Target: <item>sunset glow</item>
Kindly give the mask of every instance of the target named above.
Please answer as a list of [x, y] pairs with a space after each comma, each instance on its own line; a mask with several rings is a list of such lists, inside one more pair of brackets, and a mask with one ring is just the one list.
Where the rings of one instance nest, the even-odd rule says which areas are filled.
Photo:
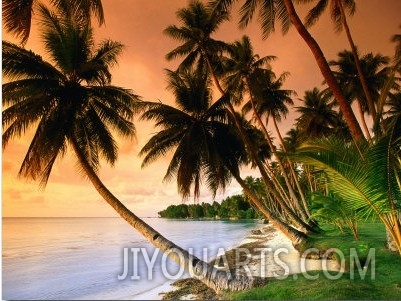
[[[165, 89], [166, 85], [164, 68], [174, 69], [178, 61], [167, 62], [164, 55], [178, 45], [162, 33], [163, 29], [172, 24], [177, 24], [175, 12], [187, 4], [187, 0], [151, 1], [129, 0], [105, 0], [103, 3], [106, 16], [106, 26], [94, 29], [98, 41], [107, 38], [122, 42], [126, 47], [117, 67], [112, 70], [113, 84], [131, 89], [145, 100], [160, 101], [172, 104], [172, 95]], [[22, 139], [11, 142], [3, 153], [2, 160], [2, 190], [3, 216], [9, 217], [92, 216], [116, 216], [115, 212], [102, 199], [89, 182], [79, 173], [72, 152], [57, 161], [46, 189], [42, 191], [36, 182], [29, 182], [17, 176], [20, 165], [28, 148], [31, 136], [26, 134]], [[151, 123], [138, 121], [136, 117], [137, 140], [119, 140], [119, 160], [113, 168], [103, 163], [100, 175], [106, 186], [130, 209], [140, 216], [157, 216], [157, 212], [171, 204], [179, 204], [181, 199], [177, 192], [175, 181], [164, 183], [163, 178], [169, 162], [169, 156], [152, 164], [145, 169], [141, 169], [141, 159], [138, 155], [141, 148], [156, 130]], [[307, 46], [293, 28], [283, 37], [279, 29], [267, 39], [262, 41], [259, 26], [255, 21], [245, 30], [238, 30], [237, 25], [237, 16], [233, 15], [230, 23], [225, 23], [214, 37], [229, 43], [239, 39], [245, 34], [250, 35], [256, 54], [277, 56], [277, 60], [272, 63], [273, 71], [278, 75], [287, 70], [290, 74], [285, 83], [283, 88], [295, 90], [301, 99], [305, 90], [321, 86], [323, 79], [312, 55]], [[357, 2], [357, 13], [348, 20], [360, 54], [377, 53], [392, 57], [394, 53], [394, 45], [390, 40], [391, 36], [400, 31], [401, 0], [366, 0]], [[320, 45], [328, 60], [335, 59], [338, 52], [349, 48], [344, 32], [336, 35], [330, 17], [326, 14], [310, 31]], [[25, 48], [47, 57], [40, 47], [40, 31], [35, 26]], [[292, 110], [286, 120], [279, 125], [282, 133], [286, 133], [293, 125], [295, 115]], [[242, 192], [240, 186], [233, 182], [225, 192], [217, 195], [218, 201], [228, 195]], [[212, 198], [208, 190], [203, 190], [199, 201], [211, 202]], [[303, 17], [309, 6], [298, 6], [297, 9]], [[255, 171], [244, 169], [242, 175], [259, 174]], [[3, 31], [3, 40], [13, 41], [11, 37]]]

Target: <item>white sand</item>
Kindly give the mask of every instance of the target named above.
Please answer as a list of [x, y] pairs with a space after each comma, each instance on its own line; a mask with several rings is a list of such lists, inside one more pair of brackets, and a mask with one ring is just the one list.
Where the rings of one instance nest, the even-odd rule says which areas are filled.
[[268, 225], [261, 228], [262, 234], [260, 235], [252, 235], [244, 240], [241, 244], [259, 241], [261, 239], [266, 239], [266, 242], [260, 243], [263, 247], [260, 253], [252, 256], [248, 265], [251, 275], [261, 277], [275, 277], [308, 272], [318, 270], [339, 271], [341, 267], [335, 260], [308, 259], [302, 258], [300, 254], [293, 246], [290, 240], [280, 231], [276, 230], [272, 225]]

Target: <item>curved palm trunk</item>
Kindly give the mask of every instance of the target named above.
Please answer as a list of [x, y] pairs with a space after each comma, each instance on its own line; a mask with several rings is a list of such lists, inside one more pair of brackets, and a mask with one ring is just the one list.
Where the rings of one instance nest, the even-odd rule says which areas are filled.
[[361, 118], [361, 122], [367, 138], [370, 143], [372, 142], [372, 138], [371, 136], [368, 128], [366, 122], [364, 115], [363, 109], [360, 101], [358, 100], [357, 99], [358, 110]]
[[269, 182], [269, 178], [263, 164], [259, 159], [248, 137], [244, 131], [243, 128], [235, 114], [235, 111], [231, 103], [229, 103], [229, 110], [233, 117], [237, 127], [240, 132], [243, 139], [247, 148], [248, 148], [251, 153], [252, 158], [258, 167], [258, 168], [261, 173], [262, 178], [264, 183], [266, 187], [269, 191], [275, 198], [278, 203], [282, 206], [282, 208], [291, 219], [297, 227], [301, 228], [306, 233], [314, 230], [307, 224], [297, 215], [295, 213], [285, 202], [274, 188]]
[[[268, 181], [269, 178], [264, 167], [262, 162], [258, 158], [254, 149], [251, 143], [235, 113], [235, 110], [232, 104], [229, 101], [228, 109], [231, 114], [234, 121], [243, 139], [246, 146], [251, 152], [251, 157], [258, 167], [265, 185], [270, 191], [283, 208], [291, 217], [294, 221], [298, 227], [300, 227], [303, 231], [308, 232], [314, 229], [311, 227], [302, 220], [288, 207]], [[209, 58], [205, 56], [206, 61], [211, 73], [211, 75], [220, 93], [224, 96], [225, 92], [222, 88], [215, 74]]]
[[357, 141], [363, 141], [365, 138], [357, 120], [347, 100], [344, 96], [331, 70], [323, 53], [315, 39], [310, 34], [305, 27], [296, 12], [293, 4], [291, 0], [283, 0], [292, 23], [294, 25], [298, 32], [307, 44], [312, 52], [314, 56], [322, 74], [334, 96], [346, 121], [354, 140]]
[[[261, 118], [256, 109], [252, 94], [251, 91], [250, 93], [250, 99], [253, 111], [256, 118], [262, 130], [269, 145], [269, 147], [271, 151], [274, 155], [280, 167], [284, 179], [288, 189], [291, 197], [295, 206], [299, 211], [303, 220], [302, 222], [308, 219], [306, 213], [300, 205], [300, 203], [290, 182], [287, 175], [283, 164], [281, 160], [277, 155], [269, 134], [261, 119]], [[250, 85], [249, 80], [247, 77], [246, 81], [249, 91], [250, 89]], [[300, 219], [295, 214], [295, 219], [300, 221]]]
[[167, 239], [137, 216], [126, 207], [106, 188], [92, 168], [84, 158], [76, 142], [71, 138], [71, 144], [82, 168], [94, 187], [107, 203], [126, 221], [156, 247], [167, 254], [173, 260], [188, 271], [192, 277], [201, 281], [209, 287], [218, 292], [225, 290], [237, 291], [241, 290], [248, 289], [260, 283], [255, 277], [248, 277], [244, 275], [234, 275], [218, 269], [208, 263], [203, 261], [192, 255], [188, 252]]
[[285, 146], [280, 130], [279, 130], [277, 122], [275, 117], [273, 115], [272, 117], [275, 129], [279, 139], [280, 143], [280, 144], [282, 148], [285, 152], [287, 151], [285, 147]]
[[[299, 193], [300, 194], [303, 205], [306, 215], [307, 215], [309, 219], [311, 215], [309, 211], [308, 205], [306, 201], [305, 195], [300, 185], [298, 178], [290, 160], [288, 159], [289, 166]], [[281, 145], [284, 152], [287, 152], [282, 136], [277, 124], [276, 118], [272, 115], [273, 122]]]
[[365, 75], [364, 74], [362, 70], [356, 47], [352, 38], [346, 17], [343, 6], [341, 2], [341, 0], [337, 0], [338, 5], [340, 9], [342, 19], [342, 23], [344, 28], [350, 45], [354, 60], [360, 80], [364, 93], [368, 102], [369, 110], [372, 116], [373, 120], [377, 119], [376, 118], [376, 109], [370, 92], [369, 91], [368, 86]]

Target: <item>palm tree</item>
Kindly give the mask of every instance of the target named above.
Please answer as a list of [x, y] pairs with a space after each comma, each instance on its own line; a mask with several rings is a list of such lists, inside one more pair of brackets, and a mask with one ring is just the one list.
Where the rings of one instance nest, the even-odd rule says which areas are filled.
[[[359, 72], [354, 60], [352, 52], [345, 50], [338, 54], [338, 60], [329, 62], [330, 65], [336, 67], [334, 74], [343, 90], [345, 95], [349, 98], [351, 102], [355, 100], [357, 101], [359, 113], [361, 117], [361, 121], [367, 138], [371, 142], [371, 136], [367, 126], [364, 114], [371, 112], [364, 88], [359, 78]], [[383, 66], [387, 65], [389, 61], [388, 58], [379, 54], [375, 55], [368, 53], [362, 57], [359, 61], [360, 68], [364, 75], [365, 81], [368, 86], [368, 94], [375, 104], [378, 100], [380, 95], [380, 91], [384, 85], [388, 75], [388, 68]]]
[[[240, 26], [246, 27], [252, 19], [256, 10], [259, 9], [259, 20], [261, 24], [263, 32], [263, 36], [266, 37], [275, 30], [275, 21], [277, 20], [281, 22], [283, 33], [287, 32], [291, 22], [309, 47], [327, 84], [332, 92], [349, 127], [352, 135], [355, 140], [360, 141], [365, 139], [362, 131], [349, 103], [343, 94], [336, 80], [331, 71], [327, 61], [321, 49], [318, 44], [305, 27], [298, 15], [291, 0], [256, 0], [254, 1], [246, 0], [240, 9], [241, 16], [240, 21]], [[235, 2], [240, 0], [212, 0], [210, 4], [213, 10], [225, 12], [229, 10]]]
[[341, 206], [348, 212], [354, 211], [359, 212], [361, 218], [376, 217], [384, 224], [394, 243], [397, 250], [401, 256], [401, 207], [399, 201], [401, 197], [401, 187], [400, 148], [401, 119], [399, 115], [393, 126], [393, 130], [382, 137], [374, 144], [369, 146], [365, 143], [357, 146], [353, 143], [346, 143], [341, 139], [327, 139], [315, 140], [310, 144], [306, 144], [297, 150], [297, 156], [301, 161], [325, 172], [329, 179], [328, 186], [333, 193], [341, 198]]
[[[331, 17], [334, 23], [336, 31], [339, 32], [343, 27], [346, 33], [351, 49], [352, 57], [354, 62], [364, 95], [364, 97], [367, 101], [369, 112], [375, 121], [376, 115], [376, 109], [374, 103], [374, 99], [370, 93], [368, 80], [365, 76], [358, 54], [358, 52], [352, 37], [348, 24], [346, 16], [346, 11], [351, 17], [356, 11], [356, 5], [354, 0], [318, 0], [318, 3], [311, 9], [306, 17], [305, 26], [308, 27], [312, 26], [319, 18], [327, 8], [330, 1], [330, 9]], [[301, 0], [304, 2], [310, 2], [310, 0]]]
[[168, 71], [169, 79], [169, 87], [175, 96], [177, 108], [165, 104], [148, 102], [144, 104], [147, 108], [142, 118], [148, 120], [154, 120], [162, 129], [151, 138], [142, 149], [140, 154], [144, 156], [143, 166], [147, 165], [171, 150], [174, 151], [172, 159], [165, 176], [165, 180], [169, 180], [175, 175], [179, 192], [185, 198], [189, 196], [192, 189], [195, 199], [199, 194], [200, 184], [203, 180], [215, 195], [218, 188], [223, 189], [231, 177], [235, 178], [251, 201], [266, 217], [297, 244], [305, 238], [303, 234], [284, 223], [270, 212], [255, 195], [240, 175], [239, 166], [247, 162], [247, 155], [241, 135], [227, 112], [226, 107], [229, 97], [225, 95], [213, 104], [207, 75], [204, 69], [177, 72]]
[[[272, 56], [265, 56], [261, 58], [256, 53], [255, 55], [249, 37], [243, 36], [241, 40], [234, 42], [227, 50], [229, 57], [224, 60], [224, 79], [226, 90], [233, 94], [238, 100], [242, 100], [245, 93], [248, 93], [250, 100], [249, 102], [259, 126], [262, 129], [271, 152], [275, 157], [282, 171], [282, 175], [286, 183], [287, 189], [294, 204], [304, 221], [308, 219], [306, 209], [302, 207], [299, 198], [296, 194], [294, 189], [291, 184], [288, 176], [281, 159], [276, 153], [276, 149], [268, 132], [261, 118], [258, 108], [259, 99], [265, 97], [268, 92], [265, 86], [267, 81], [271, 81], [271, 79], [274, 75], [270, 68], [269, 61], [275, 58]], [[278, 197], [277, 200], [292, 219], [298, 223], [298, 226], [307, 227], [305, 223]], [[274, 176], [274, 173], [270, 172], [271, 177], [276, 186], [280, 184]]]
[[390, 119], [400, 114], [401, 110], [401, 92], [397, 92], [397, 93], [388, 95], [390, 96], [386, 104], [389, 107], [386, 113]]
[[331, 95], [325, 91], [321, 91], [316, 87], [312, 90], [306, 91], [303, 99], [299, 99], [305, 104], [302, 106], [296, 107], [296, 111], [302, 115], [297, 118], [297, 128], [301, 131], [301, 135], [305, 138], [313, 138], [331, 135], [338, 123], [338, 114], [334, 109], [335, 105], [331, 100]]
[[388, 77], [381, 91], [378, 103], [377, 109], [378, 115], [374, 121], [375, 130], [376, 129], [382, 116], [384, 106], [388, 100], [388, 97], [391, 93], [391, 89], [398, 86], [397, 80], [399, 82], [400, 78], [396, 76], [401, 74], [401, 33], [393, 35], [391, 40], [396, 43], [395, 52], [392, 62], [391, 66], [389, 66], [389, 70]]
[[300, 129], [297, 127], [293, 127], [295, 128], [291, 128], [286, 134], [286, 135], [283, 139], [284, 144], [287, 151], [292, 153], [293, 152], [300, 146], [302, 142]]
[[[282, 121], [286, 116], [289, 112], [288, 105], [294, 105], [293, 101], [291, 97], [296, 95], [296, 91], [281, 89], [285, 79], [288, 75], [288, 73], [283, 73], [276, 79], [273, 72], [271, 76], [267, 76], [262, 79], [263, 83], [261, 83], [262, 86], [260, 90], [259, 97], [256, 98], [256, 102], [255, 106], [260, 116], [265, 116], [267, 125], [270, 119], [272, 119], [280, 144], [284, 151], [286, 151], [285, 145], [280, 131], [277, 123]], [[251, 106], [250, 101], [244, 105], [243, 109], [246, 113], [250, 110]]]
[[218, 81], [216, 72], [219, 73], [218, 65], [221, 63], [218, 57], [220, 53], [226, 49], [226, 43], [213, 39], [211, 35], [216, 32], [221, 24], [228, 19], [228, 14], [224, 12], [217, 12], [211, 13], [205, 5], [198, 0], [191, 0], [188, 6], [177, 11], [177, 16], [183, 26], [170, 25], [163, 32], [170, 37], [184, 43], [177, 47], [166, 55], [166, 59], [170, 61], [178, 57], [184, 57], [184, 59], [178, 68], [183, 69], [193, 66], [195, 64], [206, 64], [209, 69], [217, 87], [222, 94], [225, 94]]
[[[22, 45], [26, 43], [29, 37], [31, 26], [33, 16], [37, 9], [40, 10], [39, 0], [2, 0], [2, 13], [5, 30], [19, 39]], [[50, 2], [56, 6], [63, 7], [64, 13], [73, 13], [75, 20], [85, 23], [90, 22], [91, 15], [94, 15], [97, 19], [100, 26], [105, 22], [103, 9], [101, 0], [72, 0], [68, 1], [62, 0], [51, 0]]]
[[[221, 66], [219, 56], [223, 51], [227, 51], [228, 47], [225, 43], [211, 39], [210, 35], [216, 31], [221, 22], [228, 18], [227, 12], [211, 11], [203, 4], [198, 1], [191, 1], [188, 8], [181, 9], [176, 14], [184, 25], [180, 27], [173, 25], [168, 27], [164, 32], [174, 38], [184, 42], [185, 43], [167, 54], [167, 59], [172, 59], [179, 56], [187, 55], [183, 62], [177, 70], [183, 70], [196, 62], [199, 69], [203, 64], [207, 66], [217, 88], [222, 95], [226, 94], [219, 82], [217, 75], [221, 75], [216, 70], [215, 66]], [[244, 141], [253, 163], [257, 166], [261, 173], [262, 177], [265, 181], [266, 185], [269, 185], [269, 176], [266, 171], [263, 162], [260, 160], [257, 147], [251, 140], [242, 120], [235, 110], [231, 102], [227, 102], [226, 106], [232, 118]]]
[[[225, 289], [239, 290], [249, 287], [254, 282], [244, 277], [228, 278], [226, 273], [218, 270], [193, 256], [167, 239], [134, 214], [104, 186], [97, 173], [101, 157], [111, 164], [116, 163], [118, 147], [112, 135], [112, 130], [124, 137], [132, 137], [135, 133], [135, 128], [131, 120], [139, 105], [139, 98], [129, 90], [111, 85], [111, 74], [109, 69], [117, 63], [117, 59], [123, 48], [122, 44], [108, 40], [95, 49], [92, 30], [89, 25], [83, 26], [72, 19], [59, 7], [55, 13], [39, 3], [38, 10], [41, 20], [45, 48], [50, 57], [50, 61], [45, 61], [39, 55], [8, 42], [3, 41], [3, 74], [9, 81], [3, 85], [3, 103], [5, 107], [2, 114], [3, 136], [3, 148], [14, 138], [18, 138], [30, 129], [35, 128], [35, 133], [22, 164], [19, 175], [39, 181], [42, 186], [46, 185], [56, 159], [62, 157], [69, 148], [74, 152], [82, 171], [105, 201], [123, 218], [155, 246], [164, 252], [168, 252], [170, 258], [187, 268], [194, 277], [201, 278], [208, 285], [216, 290]], [[203, 272], [207, 270], [208, 274], [213, 274], [214, 278], [203, 278]]]
[[[224, 160], [241, 163], [245, 163], [246, 158], [242, 143], [232, 130], [229, 125], [225, 123], [227, 117], [224, 107], [228, 97], [223, 97], [211, 106], [212, 95], [210, 90], [206, 89], [208, 82], [205, 70], [194, 72], [188, 69], [179, 73], [168, 70], [169, 88], [175, 96], [177, 108], [157, 102], [148, 102], [143, 104], [146, 108], [143, 114], [142, 119], [155, 121], [157, 126], [164, 128], [151, 138], [141, 150], [140, 155], [144, 156], [142, 167], [146, 166], [170, 150], [175, 149], [171, 162], [168, 168], [164, 180], [171, 180], [175, 175], [177, 179], [178, 191], [185, 199], [191, 195], [191, 189], [195, 200], [199, 197], [202, 179], [206, 178], [205, 182], [213, 193], [215, 195], [219, 188], [224, 190], [230, 179], [230, 171], [224, 163]], [[225, 157], [219, 157], [219, 152], [228, 145], [232, 145], [231, 153], [227, 153]], [[235, 173], [239, 173], [238, 166], [231, 167], [236, 169]], [[224, 149], [225, 153], [230, 149]]]

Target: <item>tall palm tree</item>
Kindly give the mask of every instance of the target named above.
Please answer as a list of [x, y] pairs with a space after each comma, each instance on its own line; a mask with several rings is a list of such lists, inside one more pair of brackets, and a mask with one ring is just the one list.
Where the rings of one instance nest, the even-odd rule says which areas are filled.
[[218, 57], [220, 53], [226, 49], [226, 43], [214, 39], [210, 36], [216, 32], [221, 24], [228, 19], [228, 14], [224, 12], [217, 12], [211, 13], [204, 3], [198, 0], [191, 0], [188, 6], [177, 11], [177, 16], [183, 26], [170, 25], [163, 31], [166, 35], [183, 43], [183, 44], [177, 47], [166, 55], [166, 59], [170, 61], [178, 57], [184, 57], [184, 61], [179, 65], [179, 69], [184, 69], [192, 66], [195, 64], [207, 64], [217, 87], [222, 94], [224, 93], [217, 79], [217, 73], [220, 71], [218, 67], [220, 63]]
[[[253, 282], [244, 277], [227, 278], [227, 274], [201, 261], [167, 239], [132, 212], [104, 186], [97, 173], [102, 157], [110, 164], [116, 163], [118, 147], [112, 135], [112, 130], [124, 137], [132, 137], [135, 133], [135, 128], [131, 120], [139, 105], [139, 98], [129, 90], [111, 85], [111, 77], [110, 68], [117, 63], [117, 59], [123, 48], [122, 44], [108, 40], [102, 43], [95, 50], [92, 30], [89, 25], [83, 26], [75, 21], [59, 7], [55, 13], [39, 3], [38, 11], [42, 21], [43, 36], [45, 48], [50, 57], [50, 61], [45, 61], [38, 55], [14, 44], [3, 41], [3, 74], [9, 81], [3, 85], [3, 103], [5, 107], [2, 114], [3, 136], [3, 148], [14, 138], [18, 138], [31, 128], [36, 130], [19, 172], [21, 176], [39, 180], [41, 185], [45, 186], [51, 173], [55, 159], [62, 157], [69, 148], [73, 151], [83, 172], [106, 202], [123, 218], [155, 246], [164, 252], [168, 252], [170, 258], [187, 268], [194, 277], [201, 278], [207, 285], [216, 290], [226, 289], [239, 290], [249, 287]], [[214, 277], [203, 277], [205, 271]], [[210, 178], [212, 184], [215, 179]]]
[[161, 127], [160, 131], [151, 138], [141, 151], [144, 156], [143, 166], [145, 166], [171, 150], [174, 152], [164, 180], [170, 180], [174, 175], [177, 179], [178, 190], [184, 198], [189, 196], [192, 189], [195, 199], [199, 194], [200, 184], [203, 179], [214, 194], [220, 188], [224, 189], [231, 177], [235, 178], [251, 201], [266, 217], [297, 244], [305, 238], [303, 234], [284, 223], [270, 212], [256, 196], [241, 177], [239, 166], [247, 162], [247, 155], [241, 135], [226, 110], [226, 104], [229, 100], [227, 94], [211, 105], [212, 97], [208, 77], [205, 71], [197, 69], [178, 72], [168, 71], [169, 79], [169, 86], [175, 96], [177, 108], [165, 104], [148, 102], [144, 104], [147, 108], [142, 118], [156, 121], [156, 125]]
[[[266, 118], [266, 124], [268, 123], [270, 118], [272, 120], [278, 137], [280, 142], [280, 144], [284, 151], [286, 150], [282, 136], [278, 126], [278, 122], [281, 122], [284, 117], [289, 113], [288, 106], [294, 104], [291, 96], [295, 96], [296, 92], [292, 90], [288, 90], [282, 89], [282, 86], [286, 77], [288, 76], [288, 73], [282, 73], [277, 80], [272, 72], [272, 76], [267, 76], [262, 79], [265, 82], [261, 83], [262, 86], [256, 99], [256, 108], [260, 115], [261, 116]], [[250, 101], [244, 105], [243, 109], [247, 112], [250, 110], [251, 106]]]
[[[2, 0], [2, 13], [5, 30], [14, 35], [24, 45], [27, 41], [29, 37], [33, 15], [36, 13], [37, 9], [40, 10], [39, 0]], [[65, 13], [73, 11], [75, 21], [79, 21], [85, 23], [90, 21], [92, 15], [96, 17], [100, 26], [105, 22], [103, 9], [101, 0], [71, 0], [67, 2], [63, 0], [50, 0], [51, 3], [56, 6], [62, 7]]]
[[[361, 117], [362, 124], [366, 135], [370, 141], [371, 140], [371, 136], [367, 126], [364, 114], [371, 112], [364, 88], [359, 78], [359, 72], [354, 60], [352, 52], [345, 50], [338, 54], [338, 59], [335, 61], [330, 61], [329, 65], [336, 67], [334, 74], [343, 90], [345, 95], [349, 98], [351, 102], [355, 100], [357, 101], [359, 113]], [[375, 55], [369, 53], [361, 57], [359, 64], [365, 78], [365, 81], [368, 85], [368, 93], [375, 104], [379, 100], [380, 92], [386, 81], [388, 76], [388, 68], [385, 66], [390, 62], [388, 58], [379, 54]]]
[[[346, 13], [348, 13], [351, 17], [356, 11], [356, 4], [354, 0], [318, 0], [316, 5], [311, 9], [306, 17], [305, 25], [308, 27], [312, 26], [320, 17], [327, 8], [330, 1], [330, 14], [335, 26], [336, 31], [339, 32], [344, 28], [351, 48], [352, 57], [354, 62], [364, 95], [364, 97], [367, 101], [369, 113], [373, 117], [373, 121], [376, 117], [376, 109], [374, 103], [374, 99], [370, 93], [369, 84], [365, 75], [359, 58], [357, 49], [353, 40], [347, 20]], [[310, 0], [300, 0], [303, 2], [310, 2]]]
[[[264, 37], [266, 37], [275, 30], [275, 24], [276, 20], [281, 22], [283, 33], [287, 32], [290, 24], [293, 24], [298, 32], [307, 44], [310, 49], [327, 84], [332, 92], [349, 127], [352, 135], [355, 140], [363, 140], [365, 139], [362, 131], [349, 103], [343, 94], [336, 80], [331, 71], [327, 61], [320, 47], [316, 41], [308, 31], [300, 19], [294, 7], [292, 0], [245, 0], [240, 9], [241, 16], [240, 21], [240, 26], [246, 26], [252, 19], [256, 10], [259, 9], [259, 17], [258, 19], [261, 23]], [[229, 10], [235, 2], [239, 2], [239, 0], [213, 0], [209, 2], [213, 10], [225, 12]]]
[[[224, 43], [213, 40], [210, 36], [228, 16], [227, 12], [212, 11], [203, 4], [198, 1], [192, 1], [187, 8], [182, 9], [177, 12], [179, 18], [184, 25], [180, 27], [176, 26], [169, 26], [165, 32], [172, 37], [184, 41], [184, 44], [176, 48], [167, 55], [167, 59], [171, 59], [183, 55], [187, 55], [178, 70], [183, 70], [192, 64], [197, 63], [199, 69], [203, 64], [207, 66], [217, 88], [222, 95], [226, 94], [220, 84], [218, 79], [221, 63], [220, 55], [229, 47]], [[257, 166], [266, 184], [269, 185], [270, 178], [265, 169], [265, 165], [259, 157], [258, 146], [252, 141], [248, 131], [244, 126], [243, 121], [236, 112], [232, 103], [227, 101], [226, 107], [230, 114], [231, 118], [234, 122], [244, 141], [252, 163]], [[306, 225], [302, 226], [299, 223], [297, 226], [305, 230]], [[217, 17], [220, 21], [214, 21]], [[275, 189], [271, 189], [274, 194]], [[298, 235], [292, 235], [293, 238]], [[202, 24], [199, 20], [203, 21]]]
[[335, 105], [331, 100], [331, 95], [325, 91], [321, 91], [316, 87], [312, 90], [306, 91], [303, 99], [299, 99], [305, 104], [302, 106], [296, 107], [296, 111], [302, 115], [297, 118], [297, 127], [301, 132], [301, 133], [304, 138], [313, 138], [331, 135], [334, 131], [335, 127], [338, 123], [338, 114], [334, 109]]
[[[282, 175], [286, 183], [287, 189], [294, 204], [304, 221], [308, 219], [306, 211], [302, 206], [298, 196], [297, 196], [288, 176], [281, 159], [276, 153], [276, 149], [268, 132], [261, 118], [258, 108], [259, 98], [263, 97], [266, 92], [266, 82], [265, 78], [271, 78], [274, 76], [270, 68], [269, 61], [275, 58], [272, 56], [267, 56], [261, 57], [253, 52], [253, 48], [250, 41], [249, 37], [243, 36], [241, 40], [235, 42], [229, 47], [227, 51], [229, 55], [224, 61], [224, 79], [226, 90], [233, 94], [237, 99], [242, 100], [246, 92], [249, 96], [250, 100], [249, 102], [259, 126], [264, 133], [271, 151], [274, 155], [282, 171]], [[280, 203], [292, 219], [297, 222], [300, 226], [305, 227], [305, 224], [289, 207], [287, 208], [284, 202], [280, 202], [280, 198], [277, 198]], [[274, 182], [279, 186], [278, 180], [273, 178]], [[270, 175], [274, 177], [274, 172]]]

